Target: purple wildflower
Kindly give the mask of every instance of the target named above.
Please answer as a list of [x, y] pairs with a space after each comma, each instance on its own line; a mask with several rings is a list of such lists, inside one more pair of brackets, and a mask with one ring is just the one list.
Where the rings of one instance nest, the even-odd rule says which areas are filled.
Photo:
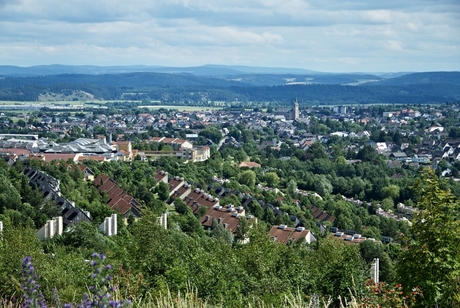
[[36, 282], [37, 278], [34, 267], [32, 265], [32, 259], [29, 255], [23, 259], [22, 264], [22, 275], [25, 281], [22, 286], [24, 292], [23, 297], [24, 298], [23, 307], [27, 308], [32, 307], [47, 307], [45, 301], [43, 294], [39, 291], [40, 285]]

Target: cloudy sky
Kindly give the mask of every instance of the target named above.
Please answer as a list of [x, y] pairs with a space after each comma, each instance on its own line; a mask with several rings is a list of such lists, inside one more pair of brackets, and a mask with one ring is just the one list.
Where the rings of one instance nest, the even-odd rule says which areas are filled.
[[331, 72], [460, 71], [460, 0], [261, 0], [7, 0], [0, 0], [0, 65], [28, 66], [45, 64], [94, 65], [127, 65], [192, 66], [213, 64], [303, 68]]

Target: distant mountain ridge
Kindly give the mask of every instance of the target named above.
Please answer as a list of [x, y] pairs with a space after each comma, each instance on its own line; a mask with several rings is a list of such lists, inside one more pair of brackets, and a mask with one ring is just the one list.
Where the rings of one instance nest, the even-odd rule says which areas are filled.
[[237, 66], [215, 65], [207, 65], [191, 67], [177, 67], [155, 66], [136, 65], [130, 66], [99, 66], [85, 65], [81, 66], [63, 65], [56, 64], [54, 65], [43, 65], [27, 67], [12, 66], [6, 65], [0, 66], [0, 76], [12, 76], [19, 77], [40, 76], [70, 74], [82, 74], [97, 75], [142, 72], [170, 73], [179, 74], [190, 74], [197, 75], [218, 76], [252, 74], [295, 74], [299, 75], [310, 74], [320, 74], [322, 73], [304, 69], [290, 68]]
[[392, 78], [383, 79], [379, 81], [374, 83], [373, 85], [386, 85], [399, 86], [421, 84], [460, 84], [460, 72], [429, 72], [413, 73], [405, 75]]
[[[330, 104], [339, 103], [438, 103], [460, 100], [460, 72], [432, 72], [386, 75], [394, 78], [384, 78], [381, 73], [372, 74], [358, 73], [341, 74], [321, 73], [299, 69], [209, 65], [183, 68], [136, 66], [115, 66], [109, 67], [52, 65], [26, 68], [11, 66], [0, 66], [0, 91], [0, 100], [14, 100], [35, 101], [43, 97], [66, 97], [70, 100], [73, 96], [65, 94], [83, 92], [102, 100], [113, 100], [134, 99], [138, 100], [195, 101], [268, 101], [286, 102], [297, 97], [305, 102]], [[146, 70], [158, 70], [153, 73]]]

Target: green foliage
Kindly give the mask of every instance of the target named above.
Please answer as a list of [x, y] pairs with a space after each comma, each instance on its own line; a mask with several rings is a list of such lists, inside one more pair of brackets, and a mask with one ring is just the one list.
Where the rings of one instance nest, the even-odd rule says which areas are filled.
[[[322, 265], [312, 269], [311, 279], [314, 280], [316, 291], [322, 294], [330, 294], [332, 298], [336, 300], [339, 295], [347, 297], [351, 288], [355, 288], [360, 294], [364, 289], [364, 264], [359, 255], [358, 247], [354, 245], [348, 245], [334, 239], [326, 239], [320, 242], [316, 252], [312, 257], [313, 264], [318, 264]], [[338, 304], [337, 300], [334, 301]]]
[[256, 175], [254, 171], [250, 170], [246, 170], [238, 174], [238, 182], [243, 185], [245, 185], [253, 189], [256, 183]]
[[384, 245], [380, 243], [367, 240], [360, 243], [359, 248], [362, 257], [366, 262], [369, 266], [373, 262], [374, 258], [379, 258], [380, 267], [380, 271], [379, 275], [380, 281], [384, 281], [387, 283], [392, 283], [395, 277], [395, 266], [389, 256], [385, 251]]
[[177, 199], [174, 199], [174, 203], [175, 211], [179, 214], [184, 215], [191, 211], [187, 206], [185, 202], [179, 198], [175, 198]]
[[85, 252], [90, 253], [96, 251], [100, 251], [101, 253], [105, 253], [107, 248], [105, 238], [102, 233], [99, 232], [96, 227], [86, 222], [81, 222], [76, 225], [71, 227], [69, 231], [64, 233], [61, 238], [57, 237], [52, 240], [59, 243], [61, 240], [63, 245], [71, 247], [80, 249]]
[[419, 305], [426, 307], [453, 307], [460, 304], [460, 255], [458, 251], [460, 240], [460, 204], [457, 198], [449, 191], [441, 188], [442, 183], [431, 170], [423, 170], [414, 188], [419, 194], [417, 205], [420, 211], [413, 217], [411, 231], [413, 239], [407, 239], [407, 247], [403, 250], [398, 267], [399, 278], [408, 293], [417, 285], [423, 292], [423, 297]]
[[0, 292], [4, 297], [11, 298], [21, 293], [20, 272], [21, 274], [21, 260], [28, 255], [40, 261], [45, 258], [39, 239], [35, 236], [35, 229], [14, 226], [8, 218], [2, 218], [3, 224], [3, 232], [1, 233], [0, 248]]
[[162, 181], [160, 182], [159, 182], [155, 189], [158, 196], [161, 201], [166, 201], [169, 197], [169, 188], [168, 184]]
[[269, 187], [277, 187], [278, 183], [279, 183], [279, 179], [278, 175], [274, 172], [267, 172], [264, 177], [265, 182], [266, 182]]
[[398, 198], [400, 193], [400, 189], [399, 186], [395, 185], [389, 185], [389, 186], [382, 188], [381, 192], [382, 198], [390, 198], [394, 200], [398, 200], [396, 199]]
[[216, 238], [220, 239], [227, 243], [231, 245], [233, 242], [234, 237], [232, 233], [227, 229], [225, 227], [223, 224], [219, 223], [214, 219], [213, 219], [211, 227], [211, 235]]
[[199, 136], [203, 136], [204, 138], [209, 139], [214, 143], [217, 144], [222, 138], [222, 133], [215, 127], [209, 127], [204, 129], [199, 132]]

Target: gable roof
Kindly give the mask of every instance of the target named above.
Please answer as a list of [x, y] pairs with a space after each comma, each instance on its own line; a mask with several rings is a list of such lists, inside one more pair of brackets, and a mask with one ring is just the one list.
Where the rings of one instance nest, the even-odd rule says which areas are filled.
[[239, 224], [239, 217], [244, 216], [244, 209], [241, 207], [236, 208], [232, 207], [227, 207], [215, 206], [208, 209], [207, 213], [200, 219], [200, 223], [206, 228], [211, 228], [213, 220], [224, 225], [226, 229], [227, 229], [233, 233], [235, 233]]
[[255, 167], [260, 168], [261, 166], [261, 165], [255, 162], [242, 162], [237, 166], [241, 168], [242, 167], [257, 168]]
[[95, 186], [96, 186], [100, 193], [106, 192], [109, 199], [107, 206], [113, 209], [118, 211], [124, 215], [131, 213], [135, 216], [140, 216], [140, 212], [141, 204], [135, 199], [121, 188], [113, 179], [108, 176], [104, 174], [99, 174], [94, 181]]
[[311, 231], [302, 227], [292, 228], [293, 227], [288, 227], [285, 225], [276, 225], [271, 228], [270, 232], [269, 232], [271, 237], [277, 242], [285, 244], [292, 240], [294, 241], [301, 240], [306, 240], [306, 238], [309, 234], [310, 232]]

